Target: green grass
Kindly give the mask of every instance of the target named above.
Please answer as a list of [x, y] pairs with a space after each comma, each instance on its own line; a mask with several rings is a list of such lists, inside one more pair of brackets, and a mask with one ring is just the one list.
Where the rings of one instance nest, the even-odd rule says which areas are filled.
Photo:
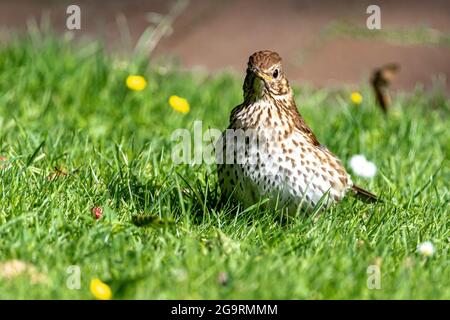
[[356, 25], [344, 20], [331, 22], [323, 31], [323, 34], [331, 38], [335, 38], [345, 36], [356, 39], [381, 40], [392, 44], [409, 46], [414, 45], [423, 45], [441, 47], [445, 48], [450, 46], [450, 34], [424, 25], [419, 25], [400, 28], [384, 28], [377, 30], [368, 29], [366, 26]]
[[[90, 299], [89, 281], [96, 276], [110, 285], [115, 299], [200, 299], [271, 298], [275, 299], [360, 298], [365, 299], [450, 298], [449, 241], [449, 101], [439, 92], [428, 94], [421, 91], [397, 96], [391, 115], [385, 118], [375, 106], [369, 88], [361, 85], [364, 101], [360, 107], [350, 106], [346, 88], [336, 91], [296, 88], [296, 99], [300, 110], [321, 141], [346, 162], [354, 154], [363, 153], [378, 166], [378, 174], [370, 181], [353, 176], [357, 183], [379, 194], [383, 203], [368, 205], [349, 198], [325, 212], [317, 221], [306, 217], [289, 218], [256, 208], [246, 211], [214, 205], [219, 193], [214, 165], [172, 165], [170, 134], [177, 128], [192, 128], [194, 120], [203, 120], [203, 129], [227, 127], [229, 111], [241, 101], [241, 79], [225, 74], [211, 75], [181, 72], [174, 65], [148, 64], [139, 59], [125, 60], [106, 54], [95, 44], [79, 47], [64, 40], [32, 35], [25, 39], [14, 40], [0, 48], [0, 155], [7, 158], [0, 173], [0, 263], [13, 259], [23, 260], [48, 277], [47, 283], [30, 284], [29, 276], [24, 275], [10, 279], [0, 278], [0, 298], [73, 298]], [[132, 93], [123, 85], [129, 73], [142, 73], [148, 80], [147, 90]], [[187, 97], [191, 105], [191, 113], [183, 115], [171, 109], [166, 101], [171, 94]], [[376, 263], [381, 266], [381, 290], [367, 288], [367, 268]], [[78, 265], [81, 271], [81, 288], [73, 291], [67, 287], [67, 267]], [[428, 239], [436, 246], [436, 253], [427, 259], [416, 252], [417, 245]], [[101, 220], [94, 220], [91, 211], [92, 206], [101, 206], [105, 212]], [[66, 171], [68, 175], [49, 180], [56, 167]], [[218, 276], [224, 272], [229, 276], [226, 285], [219, 283]]]

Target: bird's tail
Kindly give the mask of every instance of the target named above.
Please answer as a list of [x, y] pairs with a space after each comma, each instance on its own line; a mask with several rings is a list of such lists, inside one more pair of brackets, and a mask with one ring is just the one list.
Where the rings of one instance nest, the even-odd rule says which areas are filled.
[[352, 189], [357, 197], [361, 200], [365, 202], [371, 203], [379, 201], [376, 195], [356, 185], [354, 185], [353, 184]]

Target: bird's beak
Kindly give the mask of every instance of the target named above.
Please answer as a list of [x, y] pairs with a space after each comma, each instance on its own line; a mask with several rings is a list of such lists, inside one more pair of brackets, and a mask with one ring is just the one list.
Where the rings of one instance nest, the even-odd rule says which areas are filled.
[[272, 80], [272, 78], [268, 76], [261, 72], [258, 68], [254, 67], [253, 66], [252, 70], [255, 75], [264, 80], [270, 80], [268, 81]]

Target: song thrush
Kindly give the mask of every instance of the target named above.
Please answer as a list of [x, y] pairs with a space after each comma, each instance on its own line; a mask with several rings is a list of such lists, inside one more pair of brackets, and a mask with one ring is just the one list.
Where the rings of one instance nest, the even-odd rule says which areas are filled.
[[383, 112], [386, 113], [391, 104], [391, 97], [389, 93], [389, 87], [392, 80], [398, 72], [400, 68], [399, 64], [394, 63], [390, 63], [374, 70], [371, 81], [374, 90], [377, 103]]
[[353, 184], [349, 175], [338, 158], [319, 142], [298, 111], [294, 99], [292, 90], [284, 73], [280, 56], [274, 51], [259, 51], [250, 56], [243, 88], [244, 92], [244, 102], [232, 110], [228, 129], [224, 131], [216, 146], [219, 182], [222, 191], [227, 197], [231, 195], [245, 206], [251, 205], [263, 198], [269, 198], [271, 204], [280, 207], [287, 207], [290, 213], [299, 209], [310, 209], [322, 201], [326, 206], [342, 199], [349, 190], [366, 200], [376, 201], [375, 195]]

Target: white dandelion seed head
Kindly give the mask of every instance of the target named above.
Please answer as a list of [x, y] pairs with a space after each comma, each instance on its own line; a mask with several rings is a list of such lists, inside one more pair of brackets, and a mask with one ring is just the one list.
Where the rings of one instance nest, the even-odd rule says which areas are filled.
[[377, 167], [374, 163], [367, 160], [364, 155], [355, 155], [351, 157], [350, 162], [350, 166], [353, 172], [357, 175], [366, 178], [373, 178], [375, 175], [377, 171]]
[[434, 254], [435, 250], [435, 248], [432, 242], [428, 241], [426, 241], [418, 245], [417, 249], [420, 254], [426, 257], [432, 256]]

